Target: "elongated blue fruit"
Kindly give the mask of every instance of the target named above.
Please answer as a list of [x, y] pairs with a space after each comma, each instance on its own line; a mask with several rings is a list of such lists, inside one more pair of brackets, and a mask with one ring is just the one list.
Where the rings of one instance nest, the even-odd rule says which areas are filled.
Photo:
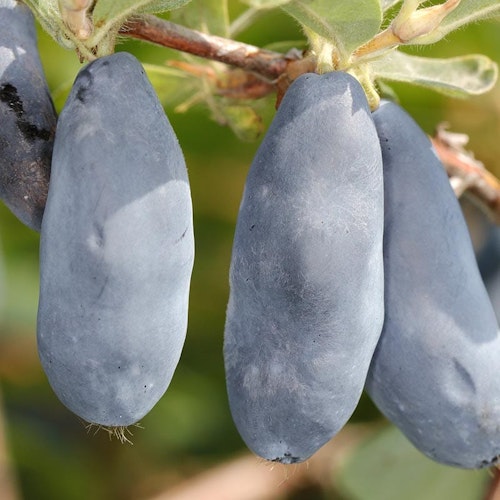
[[27, 6], [14, 0], [0, 0], [0, 197], [14, 214], [25, 224], [39, 232], [48, 190], [51, 160], [56, 122], [56, 115], [43, 72], [37, 49], [36, 33], [33, 16]]
[[383, 316], [383, 264], [382, 260], [383, 194], [381, 151], [364, 92], [356, 80], [348, 74], [335, 72], [323, 75], [307, 74], [298, 78], [288, 90], [250, 168], [236, 226], [230, 273], [230, 292], [225, 330], [224, 353], [229, 403], [236, 426], [249, 448], [266, 459], [286, 463], [302, 462], [329, 440], [349, 419], [360, 398], [369, 364], [381, 331]]
[[80, 71], [58, 122], [49, 192], [41, 233], [40, 263], [41, 275], [38, 321], [38, 343], [41, 362], [53, 389], [67, 407], [86, 421], [107, 426], [126, 426], [139, 420], [153, 407], [168, 387], [181, 353], [187, 326], [188, 298], [194, 251], [191, 196], [184, 159], [175, 135], [139, 62], [130, 54], [118, 53], [94, 61]]
[[500, 317], [500, 228], [497, 226], [488, 226], [488, 235], [484, 246], [477, 256], [478, 265], [489, 296], [498, 320]]
[[385, 208], [384, 258], [385, 270], [385, 320], [381, 338], [372, 362], [366, 386], [371, 397], [381, 411], [400, 428], [414, 445], [429, 457], [442, 463], [465, 468], [479, 468], [493, 464], [500, 453], [500, 387], [498, 383], [498, 369], [500, 357], [500, 338], [495, 314], [480, 276], [467, 227], [457, 200], [451, 188], [445, 171], [426, 136], [410, 116], [394, 103], [384, 103], [373, 115], [381, 143], [384, 166]]

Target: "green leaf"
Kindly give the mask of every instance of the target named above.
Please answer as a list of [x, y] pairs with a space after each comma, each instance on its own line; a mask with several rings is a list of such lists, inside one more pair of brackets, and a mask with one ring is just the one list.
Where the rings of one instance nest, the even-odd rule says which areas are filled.
[[125, 20], [132, 15], [139, 13], [167, 11], [173, 9], [181, 7], [191, 0], [122, 0], [118, 1], [114, 0], [98, 0], [93, 11], [93, 21], [96, 33], [92, 38], [92, 42], [96, 45], [110, 32], [118, 29]]
[[229, 126], [240, 140], [248, 142], [256, 140], [264, 131], [264, 125], [260, 114], [251, 106], [239, 103], [235, 104], [232, 100], [214, 96], [212, 86], [201, 76], [196, 76], [176, 67], [161, 66], [145, 64], [145, 69], [162, 103], [171, 107], [175, 106], [174, 111], [180, 113], [188, 111], [192, 106], [201, 104], [207, 107], [210, 111], [213, 119], [221, 125]]
[[340, 59], [347, 60], [350, 54], [358, 47], [378, 33], [382, 19], [380, 0], [293, 0], [282, 7], [287, 13], [295, 18], [306, 29], [306, 33], [310, 32], [321, 37], [334, 45], [340, 55]]
[[344, 497], [360, 500], [441, 500], [445, 499], [466, 500], [483, 498], [489, 477], [488, 470], [471, 471], [445, 466], [434, 462], [418, 451], [397, 428], [391, 426], [378, 433], [375, 437], [370, 437], [349, 457], [337, 476], [338, 484]]
[[286, 40], [278, 41], [267, 44], [262, 48], [275, 52], [286, 53], [292, 50], [307, 50], [307, 42], [303, 39], [301, 40]]
[[174, 22], [190, 28], [204, 32], [224, 37], [229, 37], [229, 20], [227, 0], [193, 0], [183, 8], [172, 12], [170, 19]]
[[92, 13], [93, 32], [86, 40], [79, 39], [63, 21], [57, 0], [24, 0], [36, 16], [43, 28], [60, 44], [66, 48], [78, 48], [81, 55], [90, 60], [97, 56], [107, 55], [114, 52], [115, 40], [119, 29], [126, 19], [135, 14], [161, 12], [179, 8], [192, 0], [97, 0]]
[[242, 0], [243, 3], [257, 9], [269, 9], [274, 8], [285, 5], [285, 4], [290, 3], [291, 0]]
[[[165, 12], [177, 9], [191, 2], [193, 0], [149, 0], [145, 6], [137, 10], [137, 12], [154, 14], [155, 13]], [[123, 3], [122, 0], [119, 1]], [[104, 0], [97, 0], [102, 1]]]
[[243, 141], [250, 142], [255, 140], [262, 134], [264, 126], [261, 118], [255, 110], [251, 106], [233, 105], [220, 106], [220, 111], [223, 115], [226, 123], [233, 131], [238, 138]]
[[388, 10], [398, 3], [402, 1], [403, 0], [381, 0], [381, 3], [382, 9], [384, 12]]
[[58, 43], [65, 48], [70, 49], [74, 48], [75, 45], [72, 40], [67, 38], [64, 33], [67, 30], [62, 20], [59, 12], [59, 8], [57, 0], [24, 0], [35, 16], [44, 30]]
[[266, 0], [254, 1], [250, 0], [242, 1], [251, 7], [245, 10], [237, 17], [231, 23], [229, 30], [230, 37], [235, 38], [240, 33], [245, 30], [257, 20], [267, 13], [267, 11], [290, 2], [292, 0]]
[[487, 92], [494, 86], [498, 76], [498, 65], [484, 55], [469, 55], [446, 59], [435, 59], [413, 56], [397, 51], [393, 51], [382, 58], [371, 62], [371, 69], [373, 76], [377, 79], [410, 83], [429, 88], [449, 96], [462, 98]]
[[462, 0], [458, 6], [445, 18], [438, 28], [428, 35], [418, 38], [414, 43], [421, 44], [430, 44], [439, 41], [449, 33], [469, 23], [500, 15], [500, 4], [499, 0]]
[[170, 107], [175, 107], [190, 97], [193, 93], [197, 91], [199, 86], [197, 80], [193, 78], [190, 74], [178, 68], [144, 63], [143, 66], [152, 85], [162, 105]]

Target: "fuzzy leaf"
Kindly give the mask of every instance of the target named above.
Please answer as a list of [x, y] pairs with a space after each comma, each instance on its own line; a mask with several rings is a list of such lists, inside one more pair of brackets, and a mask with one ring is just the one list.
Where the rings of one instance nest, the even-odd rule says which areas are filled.
[[277, 52], [286, 53], [293, 50], [298, 50], [298, 51], [307, 49], [307, 42], [303, 39], [296, 40], [286, 40], [278, 41], [267, 44], [263, 47], [264, 49]]
[[180, 69], [173, 67], [145, 63], [143, 66], [154, 89], [162, 105], [170, 107], [175, 107], [188, 98], [197, 90], [196, 80], [193, 79], [191, 75]]
[[149, 0], [146, 5], [136, 12], [147, 13], [157, 13], [169, 11], [179, 8], [191, 2], [193, 0]]
[[262, 134], [264, 125], [261, 118], [253, 108], [249, 106], [233, 105], [222, 105], [219, 110], [224, 118], [225, 123], [230, 127], [235, 134], [240, 140], [250, 142], [255, 140]]
[[381, 0], [381, 5], [384, 12], [388, 10], [398, 3], [402, 1], [400, 0]]
[[254, 8], [259, 9], [269, 9], [281, 6], [287, 4], [292, 0], [242, 0], [244, 4], [246, 4]]
[[66, 48], [78, 48], [81, 55], [87, 59], [91, 60], [97, 56], [107, 55], [114, 52], [115, 40], [119, 29], [128, 17], [134, 14], [159, 12], [174, 9], [186, 4], [192, 0], [97, 0], [92, 13], [93, 33], [86, 39], [79, 39], [63, 21], [59, 7], [58, 0], [24, 0], [34, 13], [42, 26], [59, 44]]
[[488, 470], [466, 470], [445, 466], [434, 462], [418, 451], [404, 436], [399, 430], [392, 426], [381, 431], [374, 437], [370, 437], [349, 456], [336, 477], [336, 482], [339, 486], [343, 497], [361, 500], [434, 500], [450, 499], [457, 500], [466, 500], [484, 498], [484, 492], [489, 480]]
[[127, 18], [133, 14], [141, 13], [166, 11], [180, 7], [191, 0], [120, 0], [119, 2], [114, 0], [98, 0], [93, 11], [93, 22], [97, 32], [92, 41], [97, 45], [101, 39], [105, 37], [108, 33], [116, 27], [121, 25]]
[[467, 24], [483, 19], [489, 18], [500, 15], [500, 0], [462, 0], [458, 6], [445, 18], [438, 28], [428, 35], [418, 38], [414, 43], [421, 44], [430, 44], [439, 41], [449, 33]]
[[282, 7], [282, 8], [306, 28], [306, 32], [310, 31], [332, 43], [343, 57], [350, 55], [355, 49], [376, 35], [380, 27], [382, 19], [380, 0], [293, 0]]
[[25, 2], [31, 10], [45, 31], [58, 43], [65, 48], [70, 49], [75, 47], [73, 41], [65, 36], [66, 27], [64, 25], [59, 12], [59, 8], [57, 0], [25, 0]]
[[498, 65], [484, 55], [469, 55], [446, 59], [433, 59], [414, 56], [394, 51], [379, 60], [372, 62], [371, 67], [372, 72], [376, 79], [404, 82], [430, 88], [436, 91], [452, 97], [458, 97], [462, 98], [487, 92], [494, 86], [498, 76]]
[[126, 19], [135, 14], [156, 12], [174, 9], [186, 4], [192, 0], [122, 0], [119, 2], [112, 0], [98, 0], [93, 12], [93, 20], [95, 31], [86, 43], [87, 47], [97, 47], [97, 56], [110, 54], [114, 52], [115, 42], [119, 29]]
[[229, 20], [227, 0], [194, 0], [183, 8], [172, 12], [170, 19], [174, 22], [193, 29], [212, 34], [224, 37], [229, 37]]

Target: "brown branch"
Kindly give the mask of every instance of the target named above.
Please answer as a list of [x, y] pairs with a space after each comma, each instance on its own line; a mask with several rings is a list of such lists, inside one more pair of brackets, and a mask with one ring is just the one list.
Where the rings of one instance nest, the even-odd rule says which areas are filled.
[[124, 35], [209, 59], [221, 62], [256, 73], [268, 79], [274, 80], [284, 73], [290, 60], [297, 59], [296, 54], [288, 55], [259, 48], [255, 46], [189, 29], [152, 15], [142, 15], [132, 19], [120, 30], [120, 34]]
[[[239, 81], [231, 78], [217, 86], [220, 93], [237, 98], [257, 98], [277, 90], [277, 106], [291, 81], [306, 71], [314, 71], [315, 62], [308, 58], [301, 58], [300, 54], [294, 53], [288, 55], [262, 49], [240, 42], [192, 30], [151, 15], [144, 15], [131, 20], [120, 30], [121, 34], [206, 58], [222, 62], [250, 73]], [[458, 196], [465, 192], [496, 224], [500, 224], [500, 181], [488, 171], [464, 149], [463, 135], [446, 132], [441, 126], [432, 140], [435, 149], [446, 169]], [[260, 86], [258, 77], [264, 80]]]
[[494, 175], [484, 168], [483, 164], [474, 158], [472, 154], [464, 149], [468, 141], [468, 137], [462, 134], [456, 134], [446, 131], [445, 125], [440, 125], [437, 129], [435, 136], [431, 138], [434, 147], [452, 181], [457, 180], [455, 187], [456, 195], [466, 194], [487, 214], [494, 223], [500, 225], [500, 182]]

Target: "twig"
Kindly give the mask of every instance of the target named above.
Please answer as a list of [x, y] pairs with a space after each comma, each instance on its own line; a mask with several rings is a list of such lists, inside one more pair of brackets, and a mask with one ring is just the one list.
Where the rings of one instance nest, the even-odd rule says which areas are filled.
[[[156, 17], [151, 15], [144, 15], [131, 20], [120, 30], [121, 34], [224, 63], [244, 70], [253, 74], [248, 76], [254, 80], [242, 83], [232, 91], [232, 84], [218, 91], [237, 97], [256, 98], [276, 90], [278, 104], [290, 83], [303, 72], [314, 70], [314, 60], [303, 58], [297, 53], [285, 54], [266, 50], [240, 42], [198, 32]], [[441, 126], [432, 141], [436, 151], [446, 168], [458, 197], [465, 191], [496, 224], [500, 224], [500, 181], [469, 153], [463, 149], [463, 135], [450, 134]], [[259, 85], [255, 75], [266, 81]], [[460, 145], [456, 142], [460, 136]]]
[[132, 19], [120, 30], [120, 34], [139, 39], [205, 58], [221, 62], [256, 73], [267, 79], [274, 80], [285, 72], [290, 59], [287, 55], [259, 48], [255, 46], [189, 29], [152, 15], [142, 15]]
[[445, 167], [450, 178], [459, 180], [457, 194], [464, 192], [486, 213], [495, 224], [500, 224], [500, 182], [494, 175], [484, 168], [483, 164], [474, 158], [472, 154], [464, 149], [468, 141], [468, 137], [463, 134], [456, 134], [446, 131], [446, 124], [441, 124], [437, 129], [435, 136], [430, 138], [437, 153]]

